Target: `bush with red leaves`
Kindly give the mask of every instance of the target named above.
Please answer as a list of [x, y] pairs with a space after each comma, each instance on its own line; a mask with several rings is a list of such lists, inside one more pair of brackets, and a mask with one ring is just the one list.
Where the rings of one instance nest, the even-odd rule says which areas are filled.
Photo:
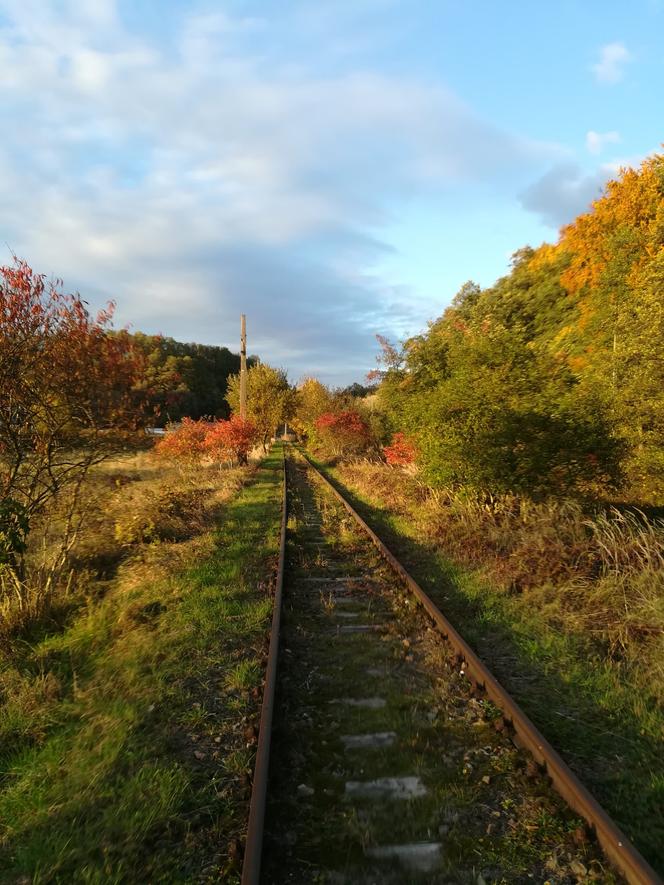
[[233, 415], [229, 420], [220, 420], [213, 423], [208, 430], [204, 444], [205, 451], [217, 462], [231, 462], [246, 463], [248, 454], [258, 437], [258, 428], [252, 420]]
[[189, 466], [199, 463], [205, 455], [217, 463], [230, 462], [246, 463], [248, 454], [257, 438], [258, 432], [255, 423], [250, 420], [244, 420], [238, 416], [233, 416], [228, 420], [207, 421], [202, 419], [196, 421], [185, 417], [179, 426], [169, 431], [155, 446], [155, 454], [159, 457]]
[[315, 422], [316, 433], [318, 441], [323, 449], [328, 453], [335, 456], [359, 454], [365, 451], [371, 446], [372, 436], [369, 426], [361, 415], [352, 409], [337, 413], [327, 412], [321, 415]]
[[211, 422], [203, 420], [195, 420], [185, 417], [180, 425], [168, 431], [155, 445], [155, 453], [158, 457], [177, 462], [181, 464], [192, 465], [198, 462], [206, 450], [206, 440], [211, 427]]
[[417, 450], [414, 443], [402, 432], [398, 432], [393, 435], [391, 444], [387, 446], [383, 447], [383, 454], [388, 464], [392, 466], [407, 466], [411, 465], [415, 462], [417, 454]]

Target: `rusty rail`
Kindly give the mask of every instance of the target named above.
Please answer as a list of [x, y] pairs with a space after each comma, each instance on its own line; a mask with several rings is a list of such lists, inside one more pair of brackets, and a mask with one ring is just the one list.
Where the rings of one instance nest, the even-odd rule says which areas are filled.
[[414, 594], [432, 619], [440, 632], [456, 652], [466, 674], [502, 711], [506, 724], [513, 729], [515, 743], [526, 748], [551, 779], [552, 785], [574, 811], [583, 817], [594, 833], [606, 856], [631, 885], [664, 885], [657, 874], [622, 832], [509, 694], [420, 586], [335, 486], [312, 462], [305, 453], [301, 452], [317, 475], [368, 535], [381, 554]]
[[285, 546], [287, 519], [287, 486], [285, 450], [282, 446], [283, 495], [279, 553], [275, 589], [273, 613], [261, 711], [258, 740], [250, 804], [247, 835], [245, 844], [241, 883], [245, 885], [259, 885], [260, 875], [264, 824], [269, 770], [270, 744], [277, 675], [278, 650], [281, 616], [284, 571], [285, 567]]

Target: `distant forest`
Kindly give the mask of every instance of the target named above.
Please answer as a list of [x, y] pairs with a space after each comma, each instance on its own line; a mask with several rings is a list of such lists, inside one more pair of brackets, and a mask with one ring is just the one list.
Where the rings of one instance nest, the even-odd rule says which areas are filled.
[[[240, 356], [225, 347], [179, 342], [172, 338], [155, 335], [147, 335], [139, 332], [131, 335], [132, 341], [144, 356], [145, 364], [143, 375], [138, 389], [147, 395], [149, 408], [155, 411], [154, 426], [163, 426], [170, 421], [179, 421], [184, 415], [196, 419], [203, 417], [228, 418], [229, 409], [225, 399], [229, 376], [238, 373], [240, 368]], [[248, 361], [251, 366], [257, 362], [257, 357], [250, 357]]]

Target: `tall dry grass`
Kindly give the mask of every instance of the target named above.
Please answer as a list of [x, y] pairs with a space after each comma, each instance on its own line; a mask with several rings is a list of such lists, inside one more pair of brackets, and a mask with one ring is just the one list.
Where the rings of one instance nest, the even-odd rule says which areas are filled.
[[402, 471], [373, 463], [357, 462], [338, 467], [339, 478], [363, 496], [408, 519], [419, 537], [460, 565], [478, 570], [495, 588], [541, 614], [543, 622], [588, 640], [600, 657], [638, 669], [653, 695], [664, 702], [664, 521], [649, 519], [640, 511], [623, 512], [613, 507], [589, 512], [573, 501], [537, 503], [513, 496], [467, 495], [449, 490], [430, 490]]
[[94, 467], [78, 493], [80, 500], [73, 522], [71, 503], [65, 496], [55, 500], [47, 516], [32, 526], [22, 574], [7, 566], [0, 565], [0, 644], [5, 650], [13, 644], [13, 638], [43, 622], [51, 625], [66, 616], [68, 611], [85, 602], [94, 584], [99, 594], [99, 583], [111, 579], [122, 562], [140, 552], [142, 545], [183, 541], [195, 535], [209, 524], [211, 512], [243, 481], [247, 469], [220, 469], [214, 465], [198, 465], [187, 469], [155, 459], [151, 450], [129, 451]]

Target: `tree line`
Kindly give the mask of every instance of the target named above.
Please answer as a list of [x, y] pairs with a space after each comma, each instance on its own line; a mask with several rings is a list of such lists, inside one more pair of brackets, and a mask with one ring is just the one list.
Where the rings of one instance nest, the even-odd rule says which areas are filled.
[[488, 289], [466, 282], [449, 308], [422, 333], [394, 348], [384, 341], [378, 401], [392, 431], [406, 431], [416, 445], [422, 470], [431, 483], [526, 494], [533, 497], [629, 495], [639, 502], [661, 502], [664, 490], [664, 155], [648, 158], [638, 170], [623, 170], [591, 208], [563, 229], [556, 244], [522, 249], [513, 256], [511, 272]]
[[357, 399], [349, 408], [362, 418], [364, 429], [346, 417], [343, 432], [338, 428], [336, 446], [329, 443], [336, 424], [320, 417], [323, 412], [343, 412], [311, 381], [301, 388], [300, 420], [310, 436], [326, 442], [331, 452], [392, 450], [390, 440], [398, 433], [397, 445], [411, 452], [424, 478], [431, 484], [494, 493], [514, 493], [537, 499], [549, 497], [603, 498], [620, 496], [636, 503], [662, 503], [664, 491], [664, 155], [654, 155], [636, 169], [624, 169], [587, 211], [561, 230], [557, 243], [523, 248], [514, 254], [510, 272], [488, 288], [466, 282], [443, 314], [422, 333], [396, 346], [379, 336], [382, 348], [376, 395]]
[[[228, 378], [240, 370], [240, 356], [225, 347], [180, 342], [168, 337], [137, 332], [129, 336], [133, 346], [142, 356], [142, 371], [135, 387], [137, 393], [143, 395], [147, 411], [153, 415], [155, 425], [162, 427], [171, 422], [178, 422], [187, 417], [197, 420], [204, 417], [219, 418], [229, 418], [229, 407], [226, 399]], [[250, 366], [257, 362], [257, 357], [253, 356], [247, 360]]]

